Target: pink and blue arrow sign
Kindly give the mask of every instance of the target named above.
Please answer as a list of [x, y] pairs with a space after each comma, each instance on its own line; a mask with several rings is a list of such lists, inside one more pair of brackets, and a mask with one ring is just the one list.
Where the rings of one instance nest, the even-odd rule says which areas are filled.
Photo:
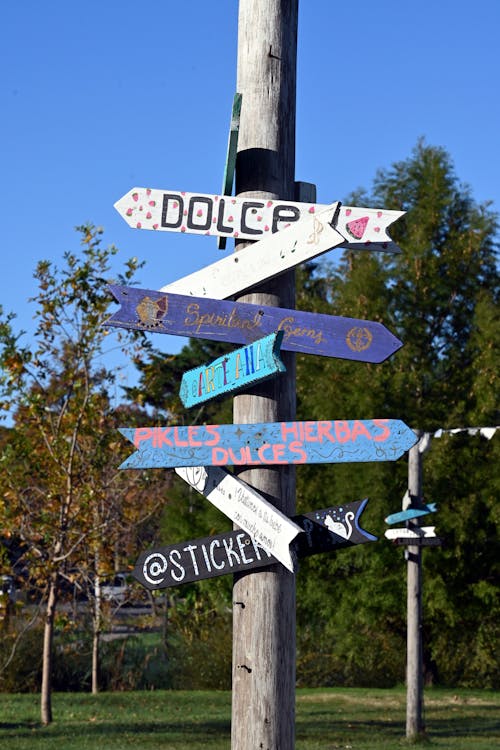
[[417, 442], [416, 434], [401, 420], [389, 419], [371, 419], [367, 420], [333, 420], [244, 424], [175, 426], [167, 427], [121, 428], [120, 433], [135, 445], [136, 451], [120, 465], [122, 469], [168, 468], [198, 466], [255, 465], [358, 462], [392, 461], [399, 458]]

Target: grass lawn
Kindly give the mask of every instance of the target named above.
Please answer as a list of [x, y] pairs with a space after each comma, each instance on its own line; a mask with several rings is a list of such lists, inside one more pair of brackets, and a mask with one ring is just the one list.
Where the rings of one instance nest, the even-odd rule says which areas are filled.
[[[28, 694], [0, 694], [0, 748], [7, 750], [125, 750], [133, 747], [160, 750], [230, 750], [231, 693], [220, 691], [154, 691], [150, 692], [104, 693], [97, 696], [80, 693], [55, 694], [53, 698], [54, 723], [46, 729], [39, 724], [39, 696]], [[297, 691], [296, 750], [378, 750], [391, 750], [405, 746], [405, 689], [339, 689], [302, 689]], [[425, 744], [429, 749], [488, 750], [500, 746], [500, 696], [499, 692], [431, 689], [425, 693], [425, 716], [428, 738]]]

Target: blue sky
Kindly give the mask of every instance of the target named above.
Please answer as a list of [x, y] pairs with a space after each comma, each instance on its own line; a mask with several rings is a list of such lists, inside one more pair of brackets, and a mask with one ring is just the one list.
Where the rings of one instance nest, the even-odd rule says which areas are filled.
[[[221, 258], [214, 238], [131, 230], [113, 207], [114, 202], [134, 186], [194, 192], [221, 192], [231, 105], [236, 88], [237, 0], [175, 2], [171, 1], [91, 0], [81, 3], [56, 0], [3, 3], [0, 39], [2, 116], [0, 120], [2, 235], [0, 258], [0, 305], [17, 313], [19, 326], [32, 333], [34, 326], [28, 298], [37, 292], [32, 273], [37, 261], [46, 258], [59, 262], [65, 250], [77, 250], [79, 239], [73, 227], [88, 221], [104, 227], [104, 242], [121, 248], [117, 265], [133, 255], [147, 262], [137, 278], [143, 288], [158, 288]], [[296, 178], [317, 184], [318, 203], [341, 200], [357, 186], [369, 187], [377, 169], [408, 157], [419, 136], [449, 151], [460, 180], [470, 185], [477, 202], [492, 200], [496, 210], [500, 207], [498, 142], [500, 135], [498, 29], [500, 25], [499, 0], [418, 0], [359, 0], [356, 4], [326, 0], [301, 0], [299, 21]], [[167, 351], [177, 351], [184, 340], [155, 336], [155, 343]], [[122, 382], [135, 379], [131, 367]]]

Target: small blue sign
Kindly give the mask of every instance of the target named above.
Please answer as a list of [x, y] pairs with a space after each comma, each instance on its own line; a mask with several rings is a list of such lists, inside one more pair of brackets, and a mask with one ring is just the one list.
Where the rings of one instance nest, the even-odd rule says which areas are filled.
[[409, 508], [390, 515], [385, 518], [385, 523], [390, 524], [401, 523], [436, 511], [436, 503], [426, 505], [422, 508]]
[[185, 407], [190, 407], [216, 397], [236, 391], [267, 379], [278, 373], [286, 371], [285, 366], [280, 358], [279, 353], [284, 334], [283, 330], [260, 339], [253, 343], [222, 356], [210, 363], [190, 370], [183, 375], [180, 388], [180, 397]]

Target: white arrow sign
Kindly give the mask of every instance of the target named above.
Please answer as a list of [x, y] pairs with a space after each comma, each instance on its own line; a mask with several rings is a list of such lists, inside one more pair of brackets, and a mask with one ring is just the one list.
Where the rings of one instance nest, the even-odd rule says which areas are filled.
[[387, 529], [384, 534], [387, 539], [410, 538], [428, 538], [436, 536], [434, 526], [430, 526], [428, 527], [398, 528]]
[[204, 268], [163, 287], [159, 291], [216, 299], [224, 299], [272, 278], [297, 265], [317, 256], [342, 243], [345, 239], [335, 228], [340, 203], [335, 203], [317, 214], [307, 216], [283, 231], [260, 240]]
[[221, 467], [183, 467], [175, 468], [176, 473], [189, 484], [202, 494], [214, 505], [245, 531], [266, 551], [271, 554], [293, 573], [296, 568], [290, 550], [290, 543], [303, 529], [262, 497], [248, 485]]
[[[133, 188], [113, 205], [131, 227], [156, 231], [172, 231], [251, 240], [257, 240], [276, 232], [306, 216], [316, 214], [325, 209], [327, 205], [291, 201], [233, 197], [221, 195], [168, 191], [146, 188]], [[364, 249], [399, 253], [400, 249], [387, 234], [387, 228], [405, 212], [350, 206], [341, 206], [337, 228], [344, 237], [342, 247], [357, 250]]]

